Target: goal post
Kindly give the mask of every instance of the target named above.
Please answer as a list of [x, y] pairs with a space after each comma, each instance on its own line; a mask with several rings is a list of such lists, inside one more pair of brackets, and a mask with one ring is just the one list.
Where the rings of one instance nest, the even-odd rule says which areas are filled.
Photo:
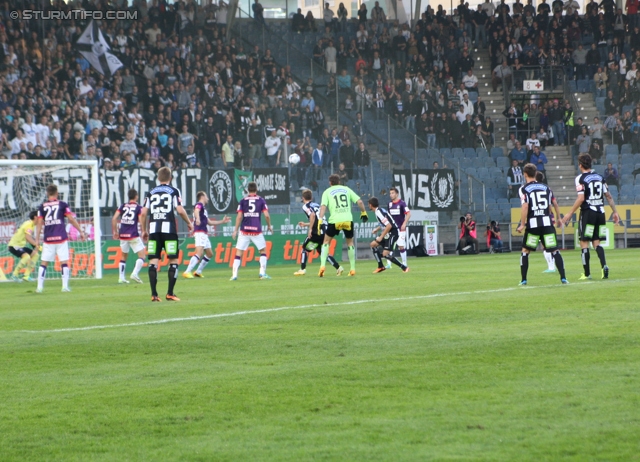
[[[28, 220], [29, 212], [36, 210], [46, 199], [46, 187], [50, 184], [57, 184], [60, 200], [67, 202], [79, 223], [86, 231], [87, 241], [81, 242], [75, 229], [69, 230], [71, 278], [102, 278], [102, 263], [99, 188], [100, 177], [97, 161], [37, 160], [0, 160], [0, 268], [8, 277], [17, 262], [9, 252], [7, 245], [13, 234], [24, 221]], [[47, 272], [47, 277], [60, 278], [59, 261]]]

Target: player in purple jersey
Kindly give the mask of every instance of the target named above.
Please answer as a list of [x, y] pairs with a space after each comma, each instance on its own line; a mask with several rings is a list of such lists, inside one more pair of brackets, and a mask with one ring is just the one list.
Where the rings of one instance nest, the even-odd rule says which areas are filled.
[[[142, 216], [142, 208], [138, 203], [138, 192], [134, 189], [130, 189], [128, 192], [129, 201], [118, 208], [115, 213], [112, 219], [112, 223], [113, 237], [120, 240], [121, 254], [121, 258], [119, 264], [119, 284], [128, 284], [125, 275], [127, 258], [130, 248], [138, 256], [134, 269], [131, 274], [131, 279], [138, 283], [143, 283], [139, 276], [139, 272], [142, 268], [145, 258], [145, 247], [139, 235], [138, 223], [141, 229], [146, 229], [145, 216]], [[118, 220], [120, 217], [120, 225], [118, 229]]]
[[[202, 278], [202, 271], [209, 262], [213, 255], [211, 244], [208, 234], [208, 225], [219, 225], [228, 223], [232, 220], [226, 216], [221, 220], [217, 220], [209, 219], [206, 207], [209, 201], [207, 194], [203, 191], [197, 192], [197, 202], [194, 206], [194, 227], [195, 253], [191, 258], [187, 270], [183, 273], [183, 277], [189, 279], [196, 277]], [[192, 271], [198, 265], [197, 269], [194, 274]]]
[[272, 233], [273, 231], [267, 205], [264, 199], [257, 195], [258, 190], [256, 182], [250, 182], [247, 187], [249, 194], [242, 199], [238, 204], [236, 221], [234, 231], [231, 237], [235, 240], [237, 235], [236, 253], [233, 265], [233, 271], [231, 280], [237, 280], [240, 265], [243, 252], [247, 249], [251, 242], [259, 249], [260, 255], [260, 279], [271, 279], [266, 273], [267, 260], [266, 249], [266, 242], [262, 233], [261, 215], [264, 214], [267, 223], [268, 231]]
[[[399, 190], [395, 187], [391, 187], [389, 190], [391, 201], [388, 205], [388, 212], [397, 226], [398, 230], [398, 238], [396, 245], [399, 251], [403, 265], [407, 266], [406, 245], [406, 228], [410, 220], [411, 213], [404, 201], [399, 198]], [[385, 269], [391, 269], [391, 264], [389, 261]], [[378, 229], [374, 230], [374, 235]]]
[[85, 235], [66, 202], [58, 200], [58, 187], [54, 184], [50, 184], [46, 191], [48, 199], [39, 207], [35, 234], [36, 248], [40, 245], [41, 233], [44, 227], [44, 235], [41, 259], [41, 265], [39, 269], [36, 293], [42, 293], [48, 262], [54, 262], [56, 255], [60, 261], [62, 272], [62, 292], [71, 292], [68, 286], [70, 274], [68, 263], [69, 257], [68, 236], [65, 227], [65, 216], [69, 223], [77, 229], [80, 234], [80, 240], [85, 240]]

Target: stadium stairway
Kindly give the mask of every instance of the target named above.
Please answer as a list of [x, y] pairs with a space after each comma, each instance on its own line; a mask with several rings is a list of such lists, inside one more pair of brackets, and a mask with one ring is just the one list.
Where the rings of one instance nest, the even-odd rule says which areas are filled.
[[548, 146], [544, 151], [548, 160], [546, 167], [547, 181], [553, 192], [560, 206], [571, 206], [575, 200], [575, 188], [573, 187], [575, 176], [575, 167], [573, 164], [572, 158], [569, 154], [566, 146]]

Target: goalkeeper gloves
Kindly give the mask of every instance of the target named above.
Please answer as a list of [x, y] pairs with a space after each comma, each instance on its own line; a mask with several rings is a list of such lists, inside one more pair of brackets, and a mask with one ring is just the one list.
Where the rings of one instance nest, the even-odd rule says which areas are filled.
[[366, 211], [362, 211], [360, 215], [360, 218], [363, 223], [366, 223], [368, 220], [368, 216]]

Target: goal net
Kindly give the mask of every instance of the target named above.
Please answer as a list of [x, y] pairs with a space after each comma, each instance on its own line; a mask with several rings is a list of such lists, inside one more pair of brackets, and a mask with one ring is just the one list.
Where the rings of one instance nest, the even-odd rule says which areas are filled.
[[[46, 201], [46, 187], [54, 183], [58, 188], [58, 199], [67, 203], [86, 236], [84, 241], [80, 240], [80, 233], [67, 222], [66, 227], [70, 252], [69, 265], [72, 278], [102, 278], [100, 237], [99, 182], [97, 163], [92, 161], [28, 161], [0, 160], [0, 271], [0, 279], [11, 280], [16, 276], [21, 280], [27, 268], [18, 265], [21, 261], [9, 251], [9, 242], [21, 225], [29, 220], [30, 212], [37, 211], [40, 205]], [[56, 261], [48, 267], [47, 278], [61, 278], [61, 265], [56, 256]], [[40, 251], [38, 257], [29, 262], [30, 268], [38, 268]], [[26, 243], [27, 248], [31, 248], [31, 244]], [[18, 269], [18, 275], [13, 274]], [[38, 273], [34, 271], [32, 276]]]

